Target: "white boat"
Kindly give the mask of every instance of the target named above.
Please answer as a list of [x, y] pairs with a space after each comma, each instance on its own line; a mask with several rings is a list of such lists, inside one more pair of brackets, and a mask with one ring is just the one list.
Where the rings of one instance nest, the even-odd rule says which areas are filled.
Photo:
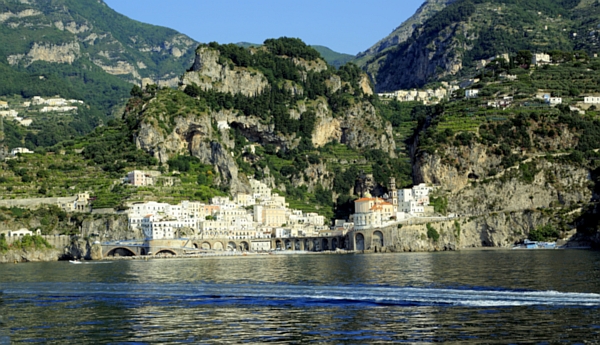
[[69, 263], [74, 264], [82, 264], [82, 262], [78, 260], [70, 260]]

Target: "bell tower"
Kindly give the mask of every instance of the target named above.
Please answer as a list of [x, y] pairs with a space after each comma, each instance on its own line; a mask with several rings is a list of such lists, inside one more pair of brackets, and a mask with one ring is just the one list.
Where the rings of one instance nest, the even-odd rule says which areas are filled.
[[394, 212], [398, 212], [398, 195], [396, 187], [395, 179], [394, 177], [390, 177], [389, 184], [389, 191], [391, 194], [393, 208]]

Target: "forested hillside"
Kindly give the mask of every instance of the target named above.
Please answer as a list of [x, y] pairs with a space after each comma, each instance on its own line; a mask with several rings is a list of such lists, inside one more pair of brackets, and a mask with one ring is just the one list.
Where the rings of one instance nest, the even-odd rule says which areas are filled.
[[213, 182], [222, 189], [233, 193], [247, 189], [249, 178], [265, 179], [274, 188], [289, 198], [294, 208], [317, 211], [333, 217], [335, 204], [338, 211], [348, 215], [358, 179], [362, 173], [370, 188], [382, 188], [393, 175], [401, 185], [411, 185], [410, 166], [406, 157], [398, 158], [392, 127], [384, 118], [366, 77], [355, 65], [346, 65], [337, 70], [323, 62], [318, 52], [296, 39], [283, 38], [267, 40], [261, 47], [246, 49], [236, 45], [221, 45], [214, 43], [198, 47], [195, 65], [183, 76], [184, 90], [137, 90], [125, 118], [130, 122], [139, 123], [134, 135], [139, 146], [164, 163], [174, 157], [189, 155], [199, 158], [202, 164], [212, 165], [217, 175]]
[[427, 83], [439, 80], [450, 80], [470, 75], [474, 72], [477, 61], [503, 54], [514, 54], [521, 50], [529, 50], [533, 52], [547, 52], [553, 50], [573, 51], [583, 49], [590, 54], [597, 52], [597, 27], [600, 23], [600, 6], [597, 2], [584, 0], [568, 0], [562, 1], [546, 0], [524, 1], [468, 0], [459, 0], [450, 4], [416, 28], [409, 39], [372, 57], [366, 64], [366, 69], [375, 82], [378, 91], [404, 89], [422, 86]]
[[[0, 96], [2, 100], [21, 98], [24, 103], [36, 95], [47, 98], [58, 96], [68, 99], [84, 100], [86, 106], [80, 108], [76, 117], [35, 117], [31, 128], [11, 128], [17, 125], [7, 122], [6, 141], [7, 147], [24, 146], [31, 148], [55, 145], [59, 138], [69, 138], [88, 133], [99, 124], [105, 123], [122, 109], [128, 98], [132, 83], [140, 84], [145, 77], [149, 82], [164, 85], [176, 86], [179, 77], [192, 62], [196, 42], [170, 29], [139, 23], [115, 12], [101, 1], [87, 0], [20, 1], [1, 0], [0, 5], [0, 72], [3, 78], [0, 87]], [[34, 138], [41, 135], [55, 137], [50, 140]]]

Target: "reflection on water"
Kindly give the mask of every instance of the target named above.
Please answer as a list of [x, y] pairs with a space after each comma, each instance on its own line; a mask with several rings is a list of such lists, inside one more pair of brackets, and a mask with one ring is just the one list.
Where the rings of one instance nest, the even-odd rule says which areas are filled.
[[127, 342], [150, 343], [227, 343], [247, 342], [304, 343], [445, 342], [470, 343], [495, 342], [578, 342], [600, 340], [600, 289], [598, 278], [600, 267], [600, 253], [585, 251], [474, 251], [472, 252], [380, 255], [314, 256], [270, 256], [251, 258], [221, 258], [178, 260], [129, 261], [75, 265], [52, 263], [0, 266], [0, 316], [0, 343], [123, 343]]

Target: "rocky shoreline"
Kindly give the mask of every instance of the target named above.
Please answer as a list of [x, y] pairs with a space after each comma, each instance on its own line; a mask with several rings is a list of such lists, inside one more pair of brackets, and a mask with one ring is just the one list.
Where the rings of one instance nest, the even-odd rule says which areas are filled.
[[61, 260], [64, 256], [64, 252], [60, 250], [55, 248], [49, 249], [26, 249], [10, 250], [4, 253], [0, 253], [0, 263], [13, 263], [36, 262], [52, 262]]

